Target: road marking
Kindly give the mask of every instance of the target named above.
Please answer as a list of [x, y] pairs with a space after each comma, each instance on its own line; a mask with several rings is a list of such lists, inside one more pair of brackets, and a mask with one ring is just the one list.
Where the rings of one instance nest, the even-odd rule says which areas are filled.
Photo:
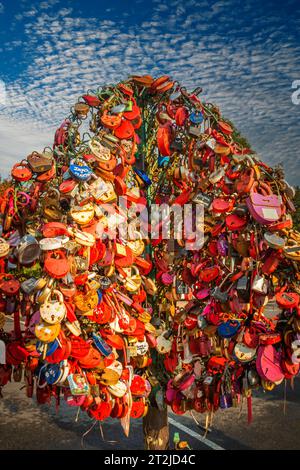
[[205, 445], [215, 450], [226, 450], [209, 439], [203, 437], [182, 424], [178, 422], [170, 417], [169, 418], [169, 423], [201, 442]]

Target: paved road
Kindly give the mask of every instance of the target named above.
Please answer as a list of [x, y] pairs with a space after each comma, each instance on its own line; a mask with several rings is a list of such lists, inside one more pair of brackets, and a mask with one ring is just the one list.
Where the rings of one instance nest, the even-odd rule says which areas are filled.
[[[0, 401], [0, 449], [101, 449], [114, 450], [119, 449], [130, 450], [143, 448], [142, 429], [141, 420], [132, 420], [130, 436], [126, 439], [118, 421], [111, 419], [102, 424], [104, 439], [103, 441], [98, 423], [83, 439], [84, 434], [93, 424], [84, 412], [79, 415], [79, 420], [75, 422], [76, 410], [63, 404], [56, 413], [55, 404], [39, 406], [32, 400], [27, 398], [19, 383], [11, 383], [3, 389], [4, 398]], [[254, 398], [253, 408], [254, 422], [248, 427], [247, 420], [247, 407], [245, 406], [240, 415], [239, 409], [231, 409], [220, 411], [215, 414], [212, 432], [206, 437], [211, 441], [226, 449], [300, 449], [300, 379], [295, 382], [295, 389], [291, 390], [288, 384], [287, 389], [286, 413], [283, 412], [283, 386], [277, 388], [275, 392], [270, 393], [260, 393]], [[208, 445], [192, 437], [171, 425], [171, 438], [175, 430], [179, 432], [182, 439], [187, 440], [193, 449], [211, 449]], [[180, 417], [170, 414], [173, 419], [187, 427], [201, 436], [203, 432], [189, 416]], [[197, 419], [204, 423], [204, 416], [197, 415]]]

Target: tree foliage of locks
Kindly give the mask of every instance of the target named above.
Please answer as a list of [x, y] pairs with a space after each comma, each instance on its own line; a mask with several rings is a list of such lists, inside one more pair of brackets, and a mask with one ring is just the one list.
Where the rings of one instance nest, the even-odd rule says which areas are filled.
[[[299, 370], [300, 354], [299, 266], [300, 254], [300, 234], [293, 228], [294, 190], [285, 179], [281, 169], [268, 167], [245, 143], [231, 123], [222, 117], [218, 107], [200, 100], [201, 88], [190, 92], [166, 76], [155, 79], [148, 75], [132, 77], [115, 85], [104, 86], [81, 97], [56, 132], [53, 146], [31, 154], [13, 166], [11, 180], [1, 195], [0, 284], [0, 385], [4, 386], [12, 377], [16, 381], [25, 380], [27, 396], [44, 403], [63, 398], [69, 406], [81, 407], [92, 418], [103, 420], [111, 416], [119, 419], [128, 435], [130, 419], [146, 416], [149, 404], [160, 407], [167, 403], [178, 415], [190, 410], [209, 413], [238, 404], [246, 395], [251, 419], [251, 391], [259, 386], [269, 391], [285, 379], [293, 379]], [[153, 218], [154, 206], [177, 210], [176, 217]], [[190, 226], [178, 231], [178, 216], [188, 205]], [[3, 327], [7, 316], [14, 317], [14, 329], [8, 333]], [[169, 237], [162, 232], [167, 218], [170, 224]], [[197, 233], [201, 232], [201, 246], [195, 245]], [[198, 225], [197, 212], [205, 214]]]

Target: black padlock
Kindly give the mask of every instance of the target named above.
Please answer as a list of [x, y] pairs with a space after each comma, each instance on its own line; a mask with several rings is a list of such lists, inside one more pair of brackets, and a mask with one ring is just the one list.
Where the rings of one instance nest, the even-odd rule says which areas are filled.
[[17, 366], [14, 366], [13, 371], [13, 376], [14, 382], [21, 382], [23, 375], [23, 366], [21, 365]]
[[177, 138], [175, 138], [173, 142], [172, 142], [170, 146], [171, 150], [178, 152], [182, 152], [184, 147], [183, 146], [183, 142]]
[[220, 287], [218, 286], [217, 286], [213, 288], [210, 293], [211, 297], [212, 297], [216, 300], [222, 303], [225, 303], [228, 299], [228, 294], [226, 291], [222, 291]]
[[196, 197], [193, 198], [193, 202], [199, 204], [203, 204], [204, 208], [208, 209], [210, 206], [212, 202], [212, 197], [206, 194], [200, 193], [198, 193]]
[[62, 209], [62, 210], [66, 212], [70, 210], [71, 207], [70, 202], [68, 199], [64, 198], [65, 199], [60, 199], [60, 206]]
[[245, 204], [237, 204], [235, 207], [234, 212], [237, 216], [242, 217], [247, 215], [249, 211], [247, 205]]
[[160, 318], [156, 316], [157, 317], [152, 317], [150, 323], [154, 326], [158, 328], [160, 325], [161, 327], [161, 320]]
[[237, 282], [236, 289], [238, 293], [239, 297], [247, 303], [249, 302], [250, 298], [249, 278], [248, 275], [243, 275]]

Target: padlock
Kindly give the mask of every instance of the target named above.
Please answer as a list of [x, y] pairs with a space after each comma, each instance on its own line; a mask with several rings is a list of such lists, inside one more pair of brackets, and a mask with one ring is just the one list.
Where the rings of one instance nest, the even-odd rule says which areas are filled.
[[6, 300], [6, 305], [5, 310], [7, 314], [11, 314], [15, 312], [16, 308], [17, 302], [15, 297], [8, 296]]
[[219, 401], [221, 410], [222, 409], [227, 409], [233, 406], [232, 394], [230, 392], [224, 393], [224, 391], [223, 391], [220, 396]]
[[14, 382], [20, 382], [22, 381], [23, 373], [23, 366], [21, 365], [17, 366], [14, 366], [13, 371], [13, 378]]
[[229, 291], [232, 285], [232, 282], [229, 286], [225, 291], [223, 290], [222, 289], [223, 285], [227, 282], [227, 280], [231, 274], [230, 272], [223, 280], [220, 285], [217, 286], [212, 289], [210, 293], [211, 297], [212, 297], [216, 300], [222, 303], [224, 303], [227, 301], [229, 293]]
[[267, 294], [268, 292], [268, 282], [264, 276], [257, 274], [256, 274], [252, 282], [252, 286], [251, 287], [252, 291], [263, 294]]
[[[295, 375], [299, 369], [298, 334], [300, 330], [299, 301], [300, 290], [298, 266], [300, 235], [293, 229], [294, 191], [285, 181], [281, 171], [267, 166], [249, 149], [242, 148], [232, 125], [224, 119], [217, 107], [198, 98], [199, 90], [190, 93], [167, 76], [155, 78], [146, 76], [133, 76], [121, 83], [102, 87], [79, 98], [70, 115], [56, 131], [53, 148], [33, 153], [12, 170], [13, 182], [0, 199], [0, 267], [1, 311], [15, 314], [14, 333], [10, 339], [2, 332], [8, 363], [16, 367], [15, 378], [22, 361], [35, 377], [27, 376], [27, 396], [32, 396], [34, 379], [37, 383], [37, 401], [45, 404], [62, 386], [67, 404], [80, 407], [91, 417], [100, 421], [110, 416], [120, 418], [127, 433], [129, 418], [143, 417], [147, 412], [147, 397], [152, 391], [160, 410], [164, 405], [164, 396], [175, 413], [182, 414], [189, 410], [210, 413], [237, 405], [242, 392], [247, 398], [249, 420], [251, 416], [251, 390], [262, 385], [266, 390]], [[193, 237], [184, 230], [177, 240], [162, 240], [160, 216], [155, 221], [157, 239], [147, 237], [151, 220], [140, 212], [140, 205], [145, 207], [151, 202], [165, 205], [164, 217], [176, 205], [185, 210], [188, 203], [192, 207], [189, 216], [197, 231], [204, 231], [202, 246], [195, 250], [188, 248]], [[19, 337], [17, 319], [20, 311], [24, 318], [26, 343], [10, 340]], [[201, 204], [206, 216], [203, 225], [196, 219]], [[161, 361], [163, 366], [156, 378], [151, 375]], [[123, 233], [120, 224], [128, 224], [128, 235]], [[179, 225], [179, 217], [175, 216], [173, 226]], [[91, 132], [86, 141], [84, 130]], [[140, 381], [141, 388], [131, 386]], [[142, 124], [148, 132], [140, 132]]]
[[172, 330], [171, 330], [163, 332], [159, 337], [158, 335], [157, 340], [156, 349], [157, 349], [159, 353], [164, 354], [168, 354], [166, 353], [170, 352], [172, 345], [171, 337], [172, 333]]
[[236, 290], [239, 296], [245, 301], [249, 301], [250, 296], [249, 287], [249, 276], [246, 274], [244, 275], [238, 279], [236, 286]]

